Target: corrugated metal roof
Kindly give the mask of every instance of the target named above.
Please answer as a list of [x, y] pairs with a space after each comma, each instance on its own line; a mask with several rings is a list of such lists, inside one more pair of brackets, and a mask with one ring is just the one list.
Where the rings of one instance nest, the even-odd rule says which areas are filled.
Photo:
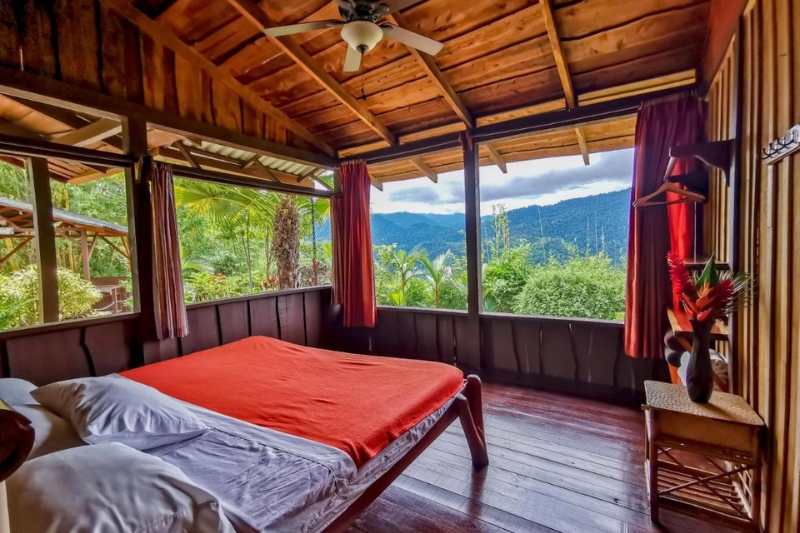
[[[127, 235], [128, 231], [125, 227], [109, 222], [63, 209], [53, 208], [53, 218], [55, 222], [64, 222], [83, 227], [87, 229], [104, 230], [124, 235]], [[33, 208], [32, 204], [26, 202], [0, 197], [0, 216], [7, 210], [16, 210], [22, 213], [33, 215]], [[15, 224], [22, 229], [33, 229], [33, 223], [32, 219], [29, 221], [15, 221]]]
[[[295, 175], [299, 177], [307, 174], [315, 169], [315, 167], [303, 164], [283, 160], [263, 155], [258, 158], [267, 168]], [[246, 162], [255, 157], [254, 153], [241, 150], [203, 140], [201, 147], [205, 151], [216, 154], [237, 159]]]

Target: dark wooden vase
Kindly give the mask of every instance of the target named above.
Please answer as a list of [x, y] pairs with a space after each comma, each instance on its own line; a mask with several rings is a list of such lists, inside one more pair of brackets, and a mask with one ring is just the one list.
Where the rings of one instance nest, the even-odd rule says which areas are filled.
[[686, 379], [686, 384], [689, 396], [693, 402], [704, 404], [709, 402], [714, 387], [713, 372], [710, 355], [710, 342], [711, 332], [714, 322], [709, 320], [701, 322], [690, 320], [692, 325], [694, 338], [691, 356], [687, 370]]

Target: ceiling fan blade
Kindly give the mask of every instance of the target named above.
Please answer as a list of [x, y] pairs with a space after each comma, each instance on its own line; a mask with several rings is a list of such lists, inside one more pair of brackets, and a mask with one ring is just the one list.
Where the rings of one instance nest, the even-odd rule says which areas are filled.
[[343, 25], [343, 21], [333, 20], [327, 20], [325, 21], [321, 21], [309, 22], [266, 29], [262, 32], [267, 35], [273, 37], [278, 37], [300, 33], [314, 30], [318, 30], [330, 28]]
[[404, 9], [412, 6], [421, 2], [423, 0], [385, 0], [382, 2], [390, 7], [390, 13], [400, 11]]
[[347, 52], [344, 61], [343, 72], [358, 72], [360, 68], [362, 59], [362, 53], [347, 45]]
[[388, 24], [381, 26], [386, 37], [411, 47], [415, 48], [432, 56], [437, 54], [443, 49], [444, 44], [416, 33], [394, 25]]

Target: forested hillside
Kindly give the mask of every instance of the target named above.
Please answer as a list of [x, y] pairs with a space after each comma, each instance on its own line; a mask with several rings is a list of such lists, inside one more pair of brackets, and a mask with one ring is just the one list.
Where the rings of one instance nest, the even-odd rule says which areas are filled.
[[[549, 206], [535, 206], [507, 211], [512, 244], [524, 239], [533, 245], [532, 260], [537, 263], [545, 261], [549, 256], [564, 261], [570, 254], [567, 244], [582, 254], [588, 252], [591, 256], [602, 250], [615, 262], [623, 261], [627, 251], [628, 218], [630, 199], [630, 189], [565, 201]], [[450, 250], [457, 255], [464, 255], [464, 214], [437, 215], [402, 213], [374, 214], [372, 218], [373, 242], [375, 246], [397, 244], [398, 248], [409, 251], [416, 246], [421, 246], [433, 257]], [[493, 217], [490, 213], [482, 217], [484, 243], [486, 247], [494, 232], [491, 226]], [[321, 240], [330, 240], [330, 230], [327, 221], [318, 235]]]

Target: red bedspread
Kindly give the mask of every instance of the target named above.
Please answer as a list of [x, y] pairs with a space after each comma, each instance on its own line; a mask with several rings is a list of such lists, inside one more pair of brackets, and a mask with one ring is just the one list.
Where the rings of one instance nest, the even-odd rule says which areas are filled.
[[349, 454], [359, 467], [376, 455], [390, 443], [440, 407], [461, 389], [463, 373], [454, 367], [440, 363], [354, 355], [300, 346], [265, 337], [251, 337], [234, 343], [183, 357], [126, 371], [123, 376], [153, 387], [170, 396], [243, 421], [333, 446]]

